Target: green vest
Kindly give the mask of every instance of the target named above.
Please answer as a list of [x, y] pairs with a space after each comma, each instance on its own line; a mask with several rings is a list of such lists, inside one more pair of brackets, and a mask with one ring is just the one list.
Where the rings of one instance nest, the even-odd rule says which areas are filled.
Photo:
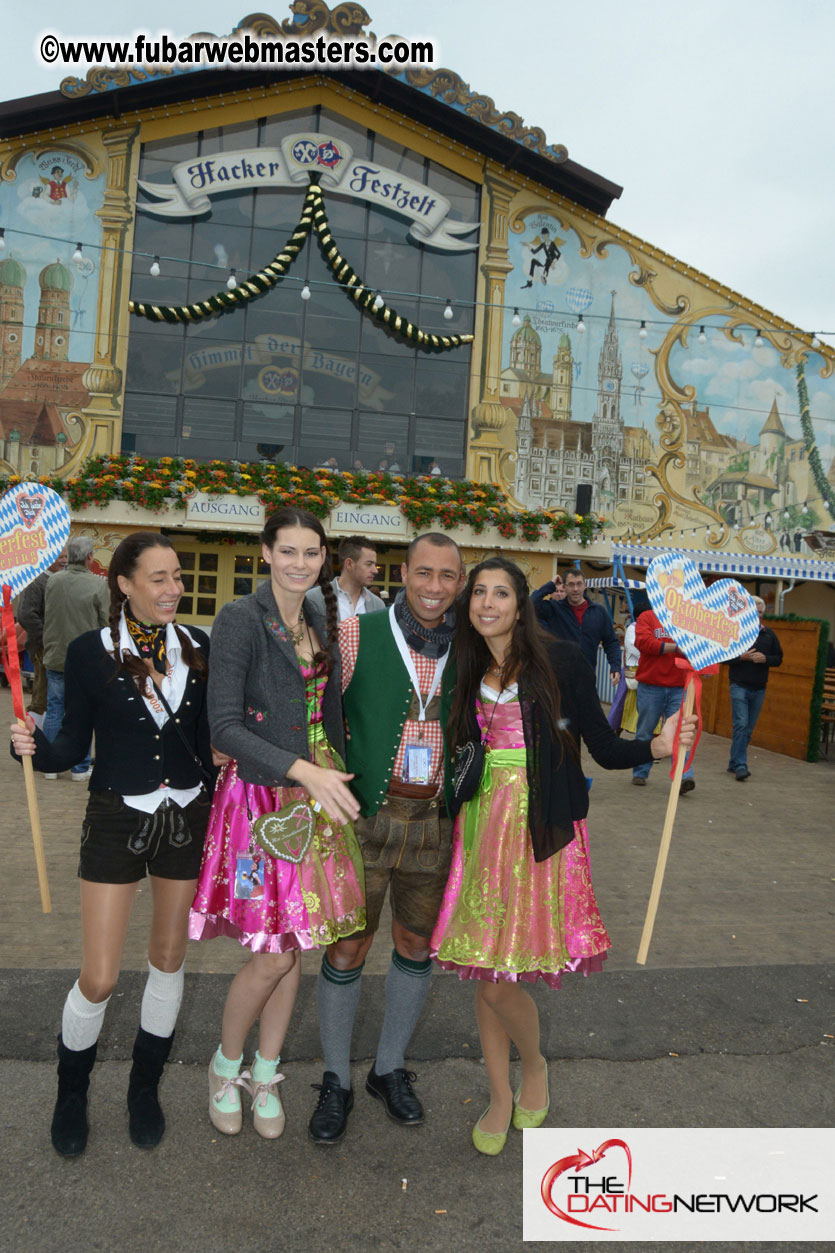
[[[346, 770], [356, 775], [349, 785], [359, 801], [362, 816], [369, 817], [378, 811], [387, 792], [405, 723], [412, 704], [413, 688], [392, 633], [388, 613], [360, 615], [358, 655], [351, 680], [344, 694], [344, 708], [348, 732], [346, 743]], [[447, 684], [448, 663], [443, 677], [441, 699], [441, 722], [445, 724], [451, 697], [451, 688]]]

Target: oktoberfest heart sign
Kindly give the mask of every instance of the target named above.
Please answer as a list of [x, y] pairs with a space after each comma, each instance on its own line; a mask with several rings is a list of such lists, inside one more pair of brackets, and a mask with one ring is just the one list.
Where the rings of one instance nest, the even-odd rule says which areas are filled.
[[760, 630], [757, 608], [752, 598], [741, 585], [732, 579], [724, 579], [706, 587], [695, 564], [681, 553], [670, 551], [653, 559], [647, 570], [646, 586], [652, 608], [665, 630], [697, 671], [735, 657], [751, 648]]
[[55, 491], [38, 483], [24, 482], [8, 490], [0, 499], [0, 583], [10, 586], [13, 597], [17, 595], [56, 560], [66, 545], [70, 529], [70, 516], [66, 503]]

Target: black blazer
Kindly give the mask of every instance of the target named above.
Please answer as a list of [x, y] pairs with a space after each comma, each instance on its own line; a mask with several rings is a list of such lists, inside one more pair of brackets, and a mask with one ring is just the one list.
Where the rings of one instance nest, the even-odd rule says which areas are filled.
[[[170, 717], [162, 728], [158, 728], [129, 673], [118, 670], [112, 654], [103, 646], [99, 629], [82, 634], [69, 645], [65, 666], [64, 719], [56, 739], [51, 744], [39, 730], [35, 730], [36, 752], [32, 761], [36, 770], [56, 773], [68, 769], [86, 756], [94, 731], [96, 736], [96, 759], [89, 785], [90, 790], [111, 791], [123, 796], [149, 793], [165, 783], [174, 788], [188, 789], [205, 781], [194, 758], [195, 753], [213, 778], [216, 772], [212, 765], [207, 710], [207, 683], [190, 669], [181, 705], [173, 712], [192, 750], [188, 753]], [[210, 641], [205, 633], [194, 627], [188, 628], [196, 647], [208, 661]]]

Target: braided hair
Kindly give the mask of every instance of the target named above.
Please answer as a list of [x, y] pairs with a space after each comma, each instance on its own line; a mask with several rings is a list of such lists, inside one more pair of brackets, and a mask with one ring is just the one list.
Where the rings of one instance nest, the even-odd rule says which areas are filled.
[[[122, 611], [127, 598], [120, 588], [118, 582], [119, 577], [132, 578], [144, 552], [153, 548], [161, 548], [173, 550], [174, 546], [168, 537], [160, 533], [143, 531], [133, 533], [122, 540], [113, 553], [108, 572], [108, 583], [110, 594], [109, 627], [117, 669], [113, 677], [123, 670], [130, 674], [139, 691], [144, 692], [149, 672], [143, 660], [131, 651], [120, 652], [120, 630]], [[190, 638], [177, 624], [173, 623], [174, 629], [180, 644], [182, 659], [186, 666], [194, 670], [204, 682], [208, 676], [208, 665], [202, 654], [196, 650]]]
[[309, 512], [289, 505], [279, 510], [267, 519], [260, 537], [262, 544], [272, 549], [282, 528], [299, 527], [311, 530], [317, 535], [320, 546], [325, 548], [325, 557], [316, 585], [322, 590], [326, 617], [326, 638], [312, 659], [315, 667], [324, 666], [329, 673], [333, 666], [333, 650], [337, 647], [338, 629], [338, 602], [332, 586], [333, 572], [324, 529], [320, 520]]

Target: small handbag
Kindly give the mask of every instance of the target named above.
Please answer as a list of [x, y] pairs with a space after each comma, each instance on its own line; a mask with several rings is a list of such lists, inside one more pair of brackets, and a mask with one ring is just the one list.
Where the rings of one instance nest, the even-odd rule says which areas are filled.
[[274, 858], [296, 864], [301, 862], [312, 840], [315, 820], [314, 810], [308, 800], [298, 800], [273, 813], [264, 814], [253, 820], [251, 812], [249, 813], [251, 833], [255, 841], [264, 853]]
[[450, 817], [454, 818], [464, 803], [472, 799], [475, 795], [484, 770], [485, 752], [485, 743], [480, 739], [472, 739], [456, 749], [452, 766], [452, 800], [450, 808]]

